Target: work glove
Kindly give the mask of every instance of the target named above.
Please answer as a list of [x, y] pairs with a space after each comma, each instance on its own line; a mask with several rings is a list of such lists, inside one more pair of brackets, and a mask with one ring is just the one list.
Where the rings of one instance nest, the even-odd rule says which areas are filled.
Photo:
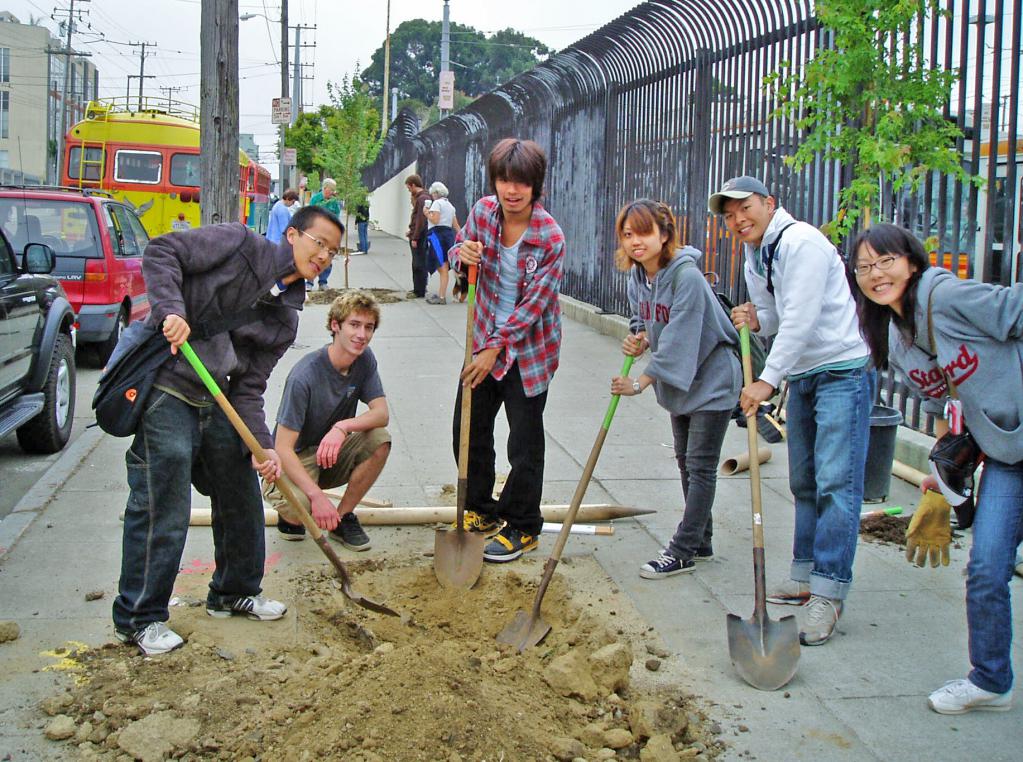
[[937, 567], [939, 563], [947, 567], [950, 561], [949, 550], [951, 542], [950, 506], [940, 492], [926, 491], [922, 497], [912, 517], [906, 533], [906, 560], [920, 567], [924, 567], [929, 556], [931, 567]]

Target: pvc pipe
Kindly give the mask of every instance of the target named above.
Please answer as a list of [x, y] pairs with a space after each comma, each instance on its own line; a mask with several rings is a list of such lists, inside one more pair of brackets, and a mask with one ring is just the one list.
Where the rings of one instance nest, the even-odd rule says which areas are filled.
[[[725, 459], [720, 466], [719, 473], [724, 476], [730, 476], [747, 471], [750, 466], [750, 461], [748, 452], [743, 452], [735, 456]], [[771, 448], [760, 446], [757, 452], [759, 464], [763, 464], [769, 461], [772, 456]]]

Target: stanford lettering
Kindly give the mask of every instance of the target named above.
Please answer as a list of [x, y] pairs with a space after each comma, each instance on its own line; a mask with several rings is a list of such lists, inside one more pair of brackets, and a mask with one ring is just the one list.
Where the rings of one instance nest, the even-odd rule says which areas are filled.
[[[670, 318], [670, 305], [653, 304], [653, 321], [660, 323], [668, 323]], [[640, 318], [645, 321], [651, 319], [651, 302], [647, 301], [639, 302], [639, 308]]]
[[920, 389], [923, 394], [935, 398], [945, 397], [948, 392], [945, 377], [946, 375], [954, 385], [958, 386], [972, 376], [979, 366], [979, 357], [975, 352], [971, 352], [967, 345], [964, 343], [960, 345], [959, 352], [953, 360], [944, 366], [944, 375], [938, 367], [934, 366], [925, 369], [915, 368], [908, 371], [908, 376]]

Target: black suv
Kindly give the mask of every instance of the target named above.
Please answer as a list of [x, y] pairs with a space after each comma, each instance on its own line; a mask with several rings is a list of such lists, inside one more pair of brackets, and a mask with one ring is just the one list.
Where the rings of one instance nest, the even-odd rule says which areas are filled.
[[19, 262], [5, 236], [0, 232], [0, 437], [16, 430], [19, 445], [28, 453], [53, 453], [62, 449], [70, 438], [75, 402], [76, 372], [74, 356], [74, 313], [60, 282], [50, 275], [57, 263], [53, 249], [42, 243], [30, 243], [25, 246]]

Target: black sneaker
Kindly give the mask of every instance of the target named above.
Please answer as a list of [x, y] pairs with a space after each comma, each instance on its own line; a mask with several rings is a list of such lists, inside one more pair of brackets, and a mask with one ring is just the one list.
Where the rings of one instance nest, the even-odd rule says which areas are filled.
[[300, 541], [304, 539], [306, 534], [305, 527], [301, 524], [293, 524], [278, 517], [277, 530], [282, 535], [282, 539], [290, 541]]
[[698, 550], [694, 556], [694, 560], [698, 562], [705, 561], [709, 561], [714, 559], [714, 555], [713, 550]]
[[528, 535], [517, 529], [505, 525], [494, 537], [492, 541], [484, 547], [484, 559], [489, 562], [500, 563], [511, 561], [520, 557], [523, 553], [535, 550], [538, 546], [538, 537], [534, 535]]
[[683, 561], [663, 550], [657, 558], [646, 563], [640, 568], [640, 576], [645, 579], [662, 579], [682, 573], [693, 571], [696, 562], [691, 559]]
[[332, 538], [338, 541], [347, 548], [354, 551], [365, 551], [370, 549], [371, 545], [369, 537], [362, 528], [358, 519], [354, 513], [350, 512], [342, 516], [336, 528], [328, 533]]

